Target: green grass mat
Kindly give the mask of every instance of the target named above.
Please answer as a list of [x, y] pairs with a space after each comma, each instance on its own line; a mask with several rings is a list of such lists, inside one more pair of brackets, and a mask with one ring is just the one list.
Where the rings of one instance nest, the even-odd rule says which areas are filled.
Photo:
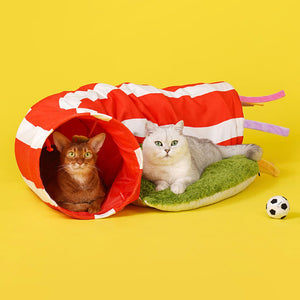
[[172, 192], [168, 189], [161, 191], [155, 191], [155, 185], [147, 180], [142, 179], [139, 203], [163, 210], [182, 210], [191, 209], [206, 205], [211, 204], [229, 197], [239, 192], [248, 186], [255, 178], [259, 172], [258, 163], [243, 156], [235, 156], [230, 158], [219, 161], [207, 167], [198, 181], [187, 187], [186, 191], [183, 194], [177, 195]]

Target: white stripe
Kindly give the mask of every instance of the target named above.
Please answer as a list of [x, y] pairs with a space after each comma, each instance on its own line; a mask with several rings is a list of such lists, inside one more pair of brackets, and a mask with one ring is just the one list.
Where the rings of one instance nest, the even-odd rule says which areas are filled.
[[128, 95], [133, 94], [138, 97], [140, 97], [149, 94], [162, 94], [168, 97], [177, 98], [184, 96], [189, 96], [193, 98], [199, 96], [210, 93], [216, 91], [224, 92], [235, 89], [229, 84], [225, 82], [220, 82], [222, 83], [202, 84], [188, 87], [180, 88], [174, 92], [158, 89], [152, 86], [146, 85], [138, 85], [131, 83], [126, 84], [122, 84], [120, 87], [121, 90]]
[[139, 162], [140, 169], [143, 169], [143, 156], [141, 148], [139, 146], [139, 148], [135, 150], [135, 153], [137, 158], [138, 164]]
[[29, 180], [22, 176], [25, 182], [35, 194], [36, 194], [46, 203], [48, 203], [52, 205], [57, 207], [58, 206], [54, 200], [52, 200], [48, 193], [47, 193], [45, 189], [39, 188], [36, 187], [35, 183]]
[[97, 114], [99, 113], [97, 111], [86, 108], [76, 108], [76, 112], [77, 114], [88, 113], [92, 115]]
[[145, 137], [145, 129], [146, 119], [128, 119], [121, 122], [122, 123], [131, 131], [134, 136], [139, 137]]
[[98, 94], [95, 90], [90, 90], [90, 89], [86, 91], [75, 91], [74, 94], [76, 97], [83, 99], [87, 98], [93, 101], [97, 101], [95, 100], [99, 99], [99, 95]]
[[113, 118], [112, 117], [108, 115], [102, 114], [94, 110], [93, 110], [86, 108], [76, 108], [76, 112], [79, 114], [84, 113], [88, 113], [93, 116], [101, 120], [109, 122], [107, 121], [109, 121]]
[[82, 100], [84, 99], [88, 99], [92, 101], [95, 101], [99, 99], [106, 99], [108, 95], [112, 90], [117, 89], [116, 87], [106, 84], [105, 84], [100, 83], [95, 86], [93, 90], [81, 91], [70, 92], [68, 93], [64, 96], [59, 99], [59, 104], [60, 108], [68, 110], [71, 109], [78, 108], [80, 105]]
[[[184, 135], [194, 136], [200, 138], [207, 138], [211, 140], [215, 143], [219, 143], [239, 136], [243, 136], [244, 124], [244, 118], [234, 118], [236, 119], [231, 119], [215, 125], [207, 127], [191, 127], [185, 126], [183, 131]], [[146, 119], [128, 119], [121, 122], [136, 136], [143, 138], [145, 137], [145, 127]]]
[[60, 98], [59, 100], [59, 104], [60, 108], [68, 110], [68, 109], [72, 109], [77, 108], [80, 106], [82, 100], [84, 99], [88, 99], [92, 101], [96, 101], [96, 100], [100, 99], [101, 96], [97, 91], [93, 90], [88, 90], [86, 91], [79, 91], [67, 93], [65, 96]]
[[193, 136], [200, 138], [208, 138], [216, 144], [236, 137], [243, 136], [244, 126], [243, 127], [244, 122], [244, 118], [237, 118], [233, 119], [230, 119], [216, 125], [207, 127], [199, 128], [188, 127], [184, 127], [183, 134]]
[[220, 83], [204, 84], [180, 88], [173, 92], [160, 89], [154, 87], [149, 85], [137, 85], [132, 83], [128, 83], [122, 84], [119, 88], [103, 83], [99, 83], [95, 86], [93, 90], [81, 91], [77, 91], [68, 93], [63, 97], [59, 98], [59, 104], [60, 108], [68, 110], [69, 109], [73, 109], [79, 107], [83, 99], [90, 99], [91, 101], [95, 101], [99, 99], [107, 99], [108, 95], [111, 91], [119, 89], [123, 91], [127, 95], [133, 94], [137, 97], [139, 97], [150, 94], [162, 94], [168, 97], [175, 98], [179, 98], [183, 96], [189, 96], [193, 98], [199, 96], [213, 92], [218, 91], [223, 92], [235, 89], [230, 84], [225, 82]]
[[108, 94], [113, 90], [119, 89], [117, 87], [107, 84], [102, 83], [98, 83], [94, 88], [94, 90], [98, 95], [98, 99], [107, 99]]
[[113, 209], [111, 209], [107, 212], [102, 214], [96, 215], [94, 215], [94, 218], [97, 219], [105, 218], [110, 216], [116, 213], [117, 212]]
[[24, 143], [28, 145], [32, 148], [37, 149], [42, 148], [44, 143], [47, 138], [53, 131], [53, 129], [50, 130], [46, 130], [38, 126], [36, 126], [31, 123], [24, 118], [19, 127], [16, 136], [17, 139]]
[[77, 95], [73, 92], [69, 92], [71, 93], [67, 93], [63, 98], [62, 96], [59, 100], [59, 105], [61, 109], [65, 109], [67, 110], [71, 109], [78, 108], [81, 103], [81, 100], [87, 97], [82, 97], [82, 95]]

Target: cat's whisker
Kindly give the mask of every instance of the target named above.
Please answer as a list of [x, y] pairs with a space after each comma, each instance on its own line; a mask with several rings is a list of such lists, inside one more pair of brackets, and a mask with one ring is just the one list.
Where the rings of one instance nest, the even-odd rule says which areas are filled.
[[59, 165], [57, 171], [58, 173], [62, 174], [66, 174], [69, 172], [66, 170], [66, 166], [64, 165]]
[[95, 169], [101, 174], [103, 174], [103, 171], [96, 165], [88, 165], [88, 168], [91, 169]]
[[61, 171], [66, 171], [64, 166], [58, 166], [58, 169], [56, 170]]

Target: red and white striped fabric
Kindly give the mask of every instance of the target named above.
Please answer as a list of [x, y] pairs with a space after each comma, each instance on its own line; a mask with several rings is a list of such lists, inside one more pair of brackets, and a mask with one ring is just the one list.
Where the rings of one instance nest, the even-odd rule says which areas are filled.
[[[196, 84], [158, 89], [149, 85], [139, 85], [128, 83], [116, 86], [101, 83], [86, 85], [73, 92], [64, 92], [47, 97], [36, 104], [30, 109], [21, 124], [16, 135], [15, 150], [18, 166], [25, 181], [34, 192], [47, 204], [73, 217], [83, 219], [102, 218], [113, 214], [138, 198], [142, 171], [142, 155], [138, 142], [142, 142], [145, 136], [145, 123], [147, 119], [159, 125], [173, 124], [183, 119], [185, 124], [184, 134], [210, 139], [217, 144], [226, 145], [232, 145], [242, 143], [244, 126], [244, 120], [241, 102], [239, 96], [232, 86], [224, 81], [210, 84]], [[54, 130], [58, 130], [70, 138], [76, 134], [92, 136], [100, 132], [106, 132], [108, 137], [99, 158], [98, 166], [102, 171], [103, 178], [109, 189], [109, 193], [100, 213], [95, 215], [84, 212], [71, 212], [59, 207], [46, 191], [41, 177], [40, 162], [43, 149], [50, 149], [53, 143], [52, 134]]]

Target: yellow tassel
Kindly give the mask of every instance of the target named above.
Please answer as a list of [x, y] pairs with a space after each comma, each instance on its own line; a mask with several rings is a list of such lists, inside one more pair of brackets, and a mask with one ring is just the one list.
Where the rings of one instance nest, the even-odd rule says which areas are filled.
[[262, 159], [258, 162], [260, 172], [268, 174], [272, 176], [276, 177], [280, 175], [280, 170], [272, 163], [266, 160]]
[[242, 102], [242, 106], [264, 106], [264, 104], [262, 103], [254, 103], [246, 102]]

